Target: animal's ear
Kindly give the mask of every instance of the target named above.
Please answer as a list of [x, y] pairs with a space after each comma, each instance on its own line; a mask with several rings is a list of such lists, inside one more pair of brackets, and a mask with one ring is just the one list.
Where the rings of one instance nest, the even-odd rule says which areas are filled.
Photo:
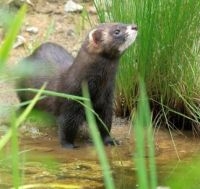
[[102, 38], [102, 30], [98, 29], [96, 29], [92, 30], [89, 34], [89, 41], [93, 43], [95, 47], [96, 46], [97, 47]]

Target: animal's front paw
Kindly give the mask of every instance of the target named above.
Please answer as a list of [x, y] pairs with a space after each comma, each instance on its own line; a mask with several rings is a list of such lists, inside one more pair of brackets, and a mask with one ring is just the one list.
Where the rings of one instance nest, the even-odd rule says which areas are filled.
[[110, 137], [111, 136], [107, 136], [105, 137], [104, 137], [103, 141], [106, 146], [110, 145], [114, 146], [115, 145], [119, 145], [120, 144], [118, 140], [115, 139]]
[[63, 148], [70, 149], [78, 148], [79, 146], [73, 144], [68, 142], [61, 142], [61, 145]]

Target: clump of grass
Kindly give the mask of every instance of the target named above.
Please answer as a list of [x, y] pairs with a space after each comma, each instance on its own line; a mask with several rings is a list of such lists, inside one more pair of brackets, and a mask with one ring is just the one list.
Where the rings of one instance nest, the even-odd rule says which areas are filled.
[[126, 1], [112, 0], [109, 10], [102, 10], [99, 1], [95, 1], [98, 8], [99, 17], [101, 22], [105, 22], [105, 14], [110, 13], [108, 18], [113, 21], [129, 23], [136, 22], [140, 31], [135, 45], [123, 56], [117, 79], [116, 98], [116, 110], [119, 115], [127, 115], [133, 110], [137, 103], [138, 89], [138, 76], [142, 75], [145, 80], [148, 95], [151, 101], [151, 107], [155, 115], [160, 112], [163, 105], [167, 118], [171, 125], [179, 126], [188, 124], [183, 121], [188, 121], [194, 125], [198, 125], [199, 116], [200, 88], [200, 73], [199, 58], [200, 40], [199, 36], [200, 14], [200, 2], [197, 0], [186, 1], [186, 0], [181, 1], [177, 0], [171, 1], [152, 1], [146, 0], [142, 1], [136, 0]]

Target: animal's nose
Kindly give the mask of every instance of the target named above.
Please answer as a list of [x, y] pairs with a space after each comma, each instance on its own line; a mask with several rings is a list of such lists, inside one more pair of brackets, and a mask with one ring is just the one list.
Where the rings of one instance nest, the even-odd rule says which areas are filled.
[[132, 30], [136, 30], [137, 32], [138, 28], [137, 25], [132, 25], [131, 28]]

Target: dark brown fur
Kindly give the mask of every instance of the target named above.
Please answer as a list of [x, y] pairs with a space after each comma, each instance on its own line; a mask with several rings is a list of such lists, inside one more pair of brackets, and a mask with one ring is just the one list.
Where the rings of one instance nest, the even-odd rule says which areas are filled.
[[[113, 23], [115, 24], [102, 24], [90, 32], [83, 44], [77, 56], [74, 60], [69, 54], [58, 45], [50, 43], [44, 44], [37, 49], [32, 55], [24, 60], [30, 62], [37, 68], [44, 64], [48, 69], [37, 76], [30, 77], [18, 85], [18, 87], [34, 87], [39, 88], [46, 81], [48, 82], [47, 89], [70, 94], [81, 96], [81, 86], [83, 81], [87, 81], [92, 103], [95, 111], [103, 121], [107, 127], [108, 131], [110, 131], [112, 122], [112, 108], [113, 92], [115, 84], [115, 77], [120, 56], [123, 52], [119, 52], [119, 47], [127, 40], [128, 34], [126, 33], [127, 25]], [[79, 127], [85, 119], [84, 108], [78, 103], [74, 101], [61, 98], [48, 97], [37, 104], [36, 107], [53, 113], [57, 117], [57, 121], [59, 128], [59, 134], [61, 143], [63, 147], [74, 147], [74, 140]], [[105, 144], [113, 144], [113, 140], [110, 137], [107, 131], [97, 118], [98, 128]], [[19, 95], [21, 101], [30, 100], [30, 94], [20, 92]], [[136, 26], [131, 26], [131, 30], [137, 30]], [[120, 34], [116, 31], [120, 30]], [[44, 70], [40, 68], [39, 70]]]
[[[62, 47], [54, 43], [52, 43], [48, 42], [43, 44], [36, 49], [31, 55], [22, 60], [22, 61], [19, 66], [22, 69], [28, 74], [23, 77], [17, 82], [17, 87], [20, 88], [41, 88], [42, 85], [46, 82], [48, 82], [47, 85], [46, 89], [50, 90], [57, 91], [58, 86], [60, 81], [60, 75], [64, 72], [72, 65], [74, 58]], [[55, 98], [53, 97], [48, 97], [43, 100], [39, 101], [35, 106], [39, 109], [44, 110], [50, 113], [54, 113], [54, 106]], [[19, 99], [23, 102], [24, 101], [29, 100], [33, 98], [35, 94], [30, 92], [18, 92]]]

